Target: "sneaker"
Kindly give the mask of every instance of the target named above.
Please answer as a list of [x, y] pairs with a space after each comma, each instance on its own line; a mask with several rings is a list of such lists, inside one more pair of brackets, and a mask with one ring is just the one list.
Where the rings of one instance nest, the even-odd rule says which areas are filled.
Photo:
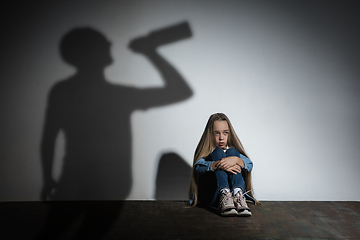
[[250, 210], [250, 209], [247, 204], [243, 193], [241, 189], [240, 190], [234, 197], [234, 204], [236, 208], [238, 217], [239, 216], [251, 216], [252, 214]]
[[220, 200], [219, 209], [220, 215], [225, 216], [234, 216], [238, 215], [238, 213], [234, 204], [234, 201], [231, 193], [226, 191], [222, 191], [220, 194]]

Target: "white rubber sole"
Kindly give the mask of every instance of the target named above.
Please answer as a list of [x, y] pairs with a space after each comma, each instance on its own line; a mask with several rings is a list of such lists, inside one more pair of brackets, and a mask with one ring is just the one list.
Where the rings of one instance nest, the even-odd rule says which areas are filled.
[[250, 211], [246, 209], [245, 210], [238, 212], [238, 216], [245, 217], [251, 216], [252, 215], [251, 211]]
[[220, 213], [221, 216], [237, 216], [238, 214], [237, 210], [235, 209], [231, 209], [231, 210], [223, 212], [224, 213]]

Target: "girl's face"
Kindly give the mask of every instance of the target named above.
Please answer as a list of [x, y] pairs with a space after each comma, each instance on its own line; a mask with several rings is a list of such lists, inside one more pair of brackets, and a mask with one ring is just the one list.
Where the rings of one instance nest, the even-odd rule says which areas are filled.
[[218, 148], [226, 149], [228, 140], [229, 132], [229, 127], [227, 122], [225, 121], [215, 121], [214, 124], [213, 129], [214, 127], [214, 134], [215, 146]]

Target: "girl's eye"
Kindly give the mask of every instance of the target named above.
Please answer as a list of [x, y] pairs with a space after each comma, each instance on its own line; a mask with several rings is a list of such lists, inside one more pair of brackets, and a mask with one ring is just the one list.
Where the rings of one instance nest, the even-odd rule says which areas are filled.
[[217, 132], [215, 132], [215, 135], [219, 135], [219, 133]]
[[227, 133], [229, 132], [224, 132], [225, 135], [229, 134]]

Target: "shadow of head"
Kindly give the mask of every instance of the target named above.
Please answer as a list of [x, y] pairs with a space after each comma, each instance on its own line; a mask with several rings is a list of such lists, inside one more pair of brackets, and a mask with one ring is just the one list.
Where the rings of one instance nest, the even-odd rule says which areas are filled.
[[111, 44], [109, 40], [100, 32], [89, 27], [84, 27], [80, 28], [76, 28], [71, 30], [64, 35], [60, 42], [60, 53], [64, 61], [69, 64], [77, 68], [103, 68], [109, 65], [113, 62], [110, 52], [110, 48]]

